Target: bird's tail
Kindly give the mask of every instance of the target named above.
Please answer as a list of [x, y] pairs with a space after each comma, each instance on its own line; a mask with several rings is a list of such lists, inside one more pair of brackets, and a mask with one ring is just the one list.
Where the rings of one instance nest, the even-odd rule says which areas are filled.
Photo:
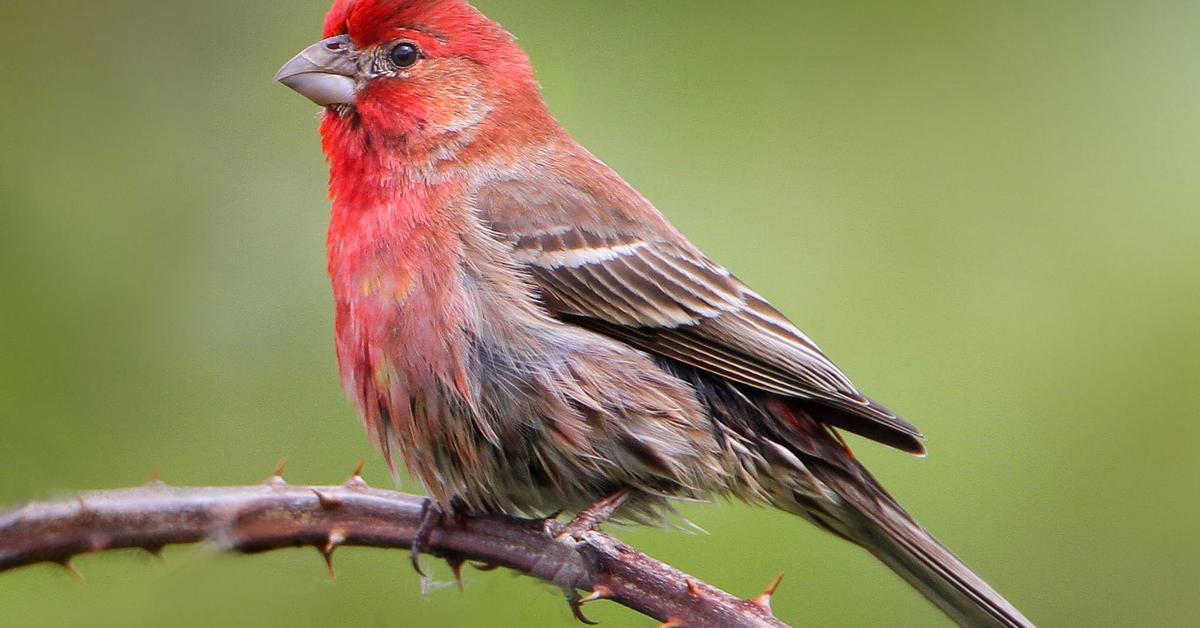
[[[919, 591], [961, 626], [1021, 628], [1032, 627], [1033, 623], [913, 520], [860, 465], [861, 477], [851, 477], [839, 472], [817, 474], [823, 482], [837, 495], [835, 511], [827, 513], [838, 522], [826, 520], [826, 525], [869, 551]], [[812, 503], [801, 506], [808, 518], [813, 518]]]

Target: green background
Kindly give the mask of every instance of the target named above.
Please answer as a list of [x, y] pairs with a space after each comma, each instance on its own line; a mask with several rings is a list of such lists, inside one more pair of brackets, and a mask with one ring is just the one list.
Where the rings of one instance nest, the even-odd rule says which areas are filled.
[[[480, 6], [515, 32], [531, 53], [552, 108], [581, 141], [632, 181], [701, 246], [794, 318], [867, 390], [928, 432], [931, 455], [922, 461], [856, 441], [859, 454], [920, 520], [1043, 626], [1179, 626], [1200, 624], [1198, 420], [1195, 398], [1200, 387], [1200, 2], [1187, 1], [827, 2], [584, 0], [480, 0]], [[277, 67], [317, 37], [326, 1], [4, 1], [4, 48], [0, 68], [0, 504], [71, 495], [74, 490], [137, 484], [157, 469], [176, 484], [251, 483], [287, 456], [293, 482], [338, 482], [364, 457], [373, 483], [391, 483], [339, 389], [331, 340], [331, 305], [324, 271], [325, 169], [317, 143], [315, 107], [270, 80]], [[465, 595], [446, 587], [423, 597], [402, 553], [347, 550], [335, 585], [311, 550], [245, 559], [185, 547], [169, 551], [162, 566], [133, 553], [83, 558], [84, 584], [46, 566], [0, 575], [0, 626], [570, 625], [569, 612], [553, 588], [503, 573], [471, 573]], [[928, 626], [945, 622], [930, 606], [865, 554], [785, 515], [729, 503], [684, 508], [709, 535], [637, 529], [618, 532], [627, 541], [734, 593], [754, 595], [781, 569], [789, 574], [776, 605], [782, 619], [808, 626]], [[649, 621], [602, 602], [588, 611], [609, 626], [650, 626]]]

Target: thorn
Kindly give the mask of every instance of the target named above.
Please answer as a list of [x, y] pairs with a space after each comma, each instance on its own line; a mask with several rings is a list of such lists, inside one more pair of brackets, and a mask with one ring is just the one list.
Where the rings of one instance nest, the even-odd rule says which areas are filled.
[[325, 553], [331, 553], [340, 546], [346, 542], [347, 538], [345, 532], [341, 530], [334, 530], [329, 535], [327, 543], [324, 548]]
[[320, 551], [326, 563], [330, 578], [333, 582], [337, 580], [337, 574], [333, 559], [335, 550], [347, 540], [344, 532], [340, 530], [335, 530], [330, 533], [326, 544]]
[[155, 469], [143, 486], [149, 488], [159, 488], [167, 486], [162, 480], [161, 473], [161, 469]]
[[584, 604], [603, 599], [611, 598], [614, 592], [608, 587], [604, 585], [597, 585], [591, 593], [579, 599], [579, 604]]
[[320, 548], [318, 548], [325, 562], [330, 580], [333, 582], [337, 582], [337, 573], [333, 558], [334, 557], [333, 552], [324, 550]]
[[772, 582], [763, 595], [770, 597], [774, 595], [777, 591], [783, 579], [785, 574], [784, 572], [780, 572]]
[[277, 464], [275, 470], [267, 481], [267, 485], [285, 485], [287, 484], [284, 478], [284, 472], [286, 469], [288, 462], [287, 458], [281, 458]]
[[687, 578], [686, 583], [689, 595], [696, 597], [702, 597], [703, 593], [702, 592], [693, 580]]
[[686, 624], [682, 620], [671, 618], [667, 622], [660, 624], [659, 628], [686, 628]]
[[772, 613], [771, 600], [777, 591], [785, 574], [781, 571], [762, 594], [752, 600], [751, 601], [769, 614]]
[[472, 566], [477, 570], [483, 572], [488, 572], [497, 570], [500, 566], [496, 564], [486, 563], [472, 563]]
[[463, 565], [466, 563], [464, 559], [457, 557], [445, 558], [452, 571], [456, 581], [459, 591], [464, 593], [465, 589], [465, 585], [462, 573]]
[[89, 510], [88, 506], [84, 500], [82, 494], [76, 494], [76, 500], [80, 508], [80, 514], [86, 514]]
[[344, 487], [355, 490], [360, 490], [369, 488], [368, 483], [364, 480], [362, 475], [365, 465], [365, 461], [360, 460], [357, 465], [351, 477], [345, 482]]
[[600, 623], [589, 619], [582, 611], [583, 600], [576, 591], [571, 591], [567, 596], [567, 601], [572, 611], [574, 618], [581, 623], [594, 626]]
[[55, 561], [76, 580], [84, 583], [85, 579], [81, 572], [75, 567], [70, 558]]
[[148, 545], [142, 548], [142, 549], [154, 558], [160, 562], [164, 561], [163, 553], [164, 549], [164, 545]]
[[313, 488], [312, 491], [318, 499], [322, 508], [327, 511], [336, 509], [342, 505], [342, 499], [336, 495], [326, 494]]

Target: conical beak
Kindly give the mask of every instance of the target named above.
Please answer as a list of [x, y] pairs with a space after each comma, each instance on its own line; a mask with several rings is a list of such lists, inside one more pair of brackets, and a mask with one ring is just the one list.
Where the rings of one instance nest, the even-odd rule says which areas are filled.
[[321, 41], [304, 50], [283, 66], [274, 79], [322, 106], [350, 105], [355, 103], [358, 53], [347, 34]]

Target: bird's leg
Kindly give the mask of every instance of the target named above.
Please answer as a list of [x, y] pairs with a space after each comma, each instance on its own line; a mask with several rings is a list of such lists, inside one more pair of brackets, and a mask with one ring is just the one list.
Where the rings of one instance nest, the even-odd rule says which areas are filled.
[[[628, 488], [623, 488], [597, 501], [582, 511], [567, 525], [548, 527], [558, 531], [553, 537], [560, 542], [564, 540], [577, 544], [586, 544], [585, 535], [598, 530], [599, 526], [610, 519], [628, 500], [633, 492]], [[581, 609], [584, 603], [605, 598], [611, 590], [602, 584], [597, 584], [588, 596], [582, 596], [572, 587], [567, 590], [567, 601], [575, 618], [580, 622], [587, 625], [596, 625], [597, 623], [587, 618]], [[546, 523], [554, 522], [552, 516]]]
[[[464, 526], [470, 514], [470, 510], [464, 501], [457, 496], [451, 499], [449, 512], [445, 511], [438, 503], [431, 498], [427, 498], [422, 502], [421, 519], [413, 539], [411, 550], [411, 560], [414, 570], [423, 577], [427, 577], [420, 564], [420, 555], [431, 540], [433, 532], [441, 525], [450, 524], [460, 527]], [[461, 568], [463, 561], [458, 558], [447, 558], [461, 589], [462, 585]]]
[[420, 555], [424, 547], [430, 540], [433, 530], [440, 524], [443, 514], [441, 509], [432, 498], [427, 497], [422, 503], [420, 522], [412, 542], [410, 558], [414, 569], [420, 576], [427, 577], [420, 565]]
[[564, 535], [569, 535], [577, 537], [589, 532], [596, 531], [600, 525], [609, 520], [628, 500], [632, 494], [631, 488], [622, 488], [596, 502], [578, 514], [565, 528]]
[[421, 519], [412, 542], [410, 558], [414, 569], [423, 578], [427, 577], [420, 564], [420, 554], [431, 539], [432, 533], [442, 522], [444, 518], [444, 513], [441, 507], [431, 498], [426, 497], [422, 504]]
[[451, 523], [460, 528], [465, 526], [469, 517], [471, 516], [472, 512], [464, 499], [459, 496], [453, 496], [450, 501], [450, 510], [449, 515]]

